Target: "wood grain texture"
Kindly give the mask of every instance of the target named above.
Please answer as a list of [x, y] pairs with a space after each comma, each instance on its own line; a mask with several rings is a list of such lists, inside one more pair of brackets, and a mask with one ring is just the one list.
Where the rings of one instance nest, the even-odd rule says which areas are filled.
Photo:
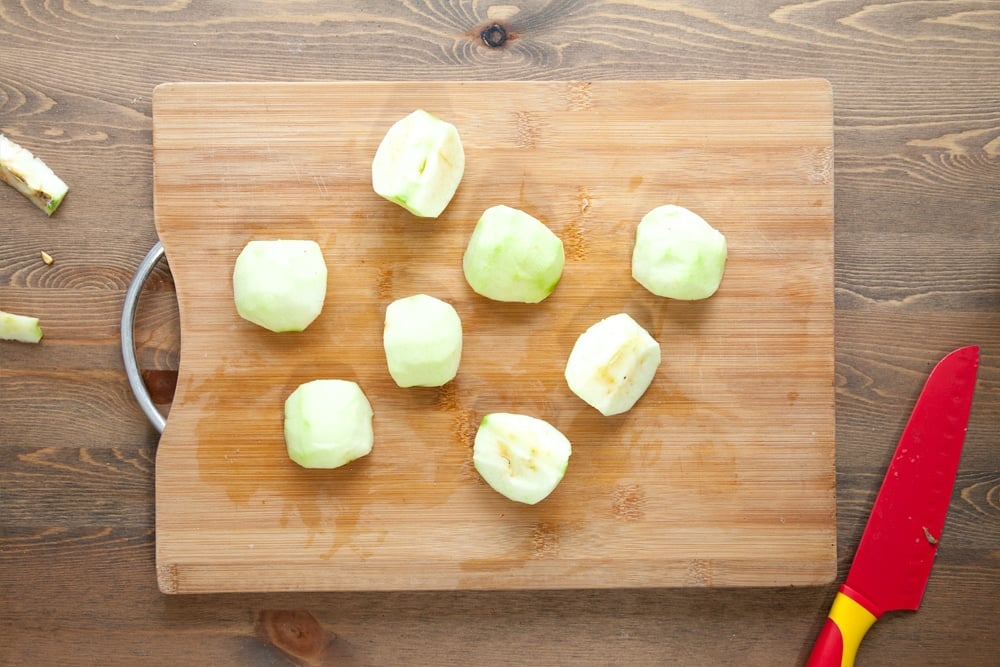
[[[157, 567], [164, 592], [299, 590], [803, 585], [829, 582], [834, 572], [832, 99], [825, 80], [756, 82], [546, 82], [386, 84], [167, 84], [154, 95], [154, 187], [156, 224], [178, 288], [182, 350], [177, 394], [157, 454]], [[568, 265], [555, 292], [540, 305], [502, 304], [474, 295], [461, 273], [461, 256], [477, 216], [499, 202], [535, 214], [565, 241]], [[273, 335], [240, 319], [232, 303], [232, 263], [248, 240], [278, 238], [317, 239], [330, 267], [323, 314], [301, 335]], [[438, 220], [418, 220], [370, 190], [370, 163], [385, 129], [415, 108], [425, 108], [460, 128], [467, 165], [459, 192]], [[664, 202], [694, 208], [726, 234], [730, 254], [723, 285], [711, 299], [686, 304], [655, 297], [629, 278], [629, 263], [638, 219]], [[629, 312], [662, 344], [665, 360], [640, 405], [622, 417], [606, 420], [567, 391], [562, 374], [571, 346], [588, 325], [618, 312]], [[480, 420], [489, 412], [517, 412], [547, 420], [566, 434], [576, 449], [566, 478], [544, 503], [525, 509], [488, 490], [471, 467], [471, 439]], [[358, 381], [374, 407], [376, 448], [369, 457], [337, 471], [303, 471], [286, 457], [281, 429], [282, 402], [298, 385], [320, 377]], [[464, 323], [461, 375], [441, 389], [400, 391], [387, 375], [381, 338], [383, 313], [391, 300], [425, 292], [453, 303]]]
[[[153, 0], [142, 2], [0, 0], [0, 130], [43, 157], [71, 185], [70, 195], [50, 220], [10, 188], [0, 187], [0, 308], [36, 313], [52, 323], [40, 347], [0, 344], [0, 445], [5, 465], [0, 482], [0, 664], [174, 665], [192, 660], [219, 665], [327, 664], [348, 665], [521, 665], [802, 664], [835, 592], [833, 587], [736, 591], [711, 589], [466, 593], [370, 593], [160, 596], [154, 579], [153, 470], [146, 473], [143, 505], [133, 473], [74, 483], [82, 450], [97, 462], [155, 452], [157, 437], [127, 393], [114, 329], [127, 280], [153, 241], [151, 98], [155, 85], [170, 81], [438, 79], [652, 79], [827, 78], [834, 88], [836, 229], [836, 394], [839, 575], [843, 577], [906, 415], [933, 360], [954, 347], [979, 342], [984, 353], [961, 470], [939, 555], [920, 612], [883, 618], [867, 635], [858, 664], [991, 665], [1000, 651], [994, 620], [1000, 589], [1000, 482], [1000, 359], [999, 222], [1000, 40], [994, 3], [961, 1], [871, 3], [855, 0], [732, 2], [443, 2], [305, 2]], [[146, 370], [176, 370], [180, 352], [172, 287], [165, 285], [140, 311]], [[496, 19], [516, 36], [500, 49], [488, 49], [477, 34]], [[53, 253], [57, 263], [42, 269], [38, 251]], [[73, 331], [76, 318], [92, 331], [85, 338]]]

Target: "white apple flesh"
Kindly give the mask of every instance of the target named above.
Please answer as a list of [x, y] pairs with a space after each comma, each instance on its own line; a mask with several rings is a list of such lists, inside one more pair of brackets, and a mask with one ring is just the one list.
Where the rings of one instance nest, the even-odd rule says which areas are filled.
[[501, 205], [488, 208], [479, 219], [467, 246], [463, 259], [463, 271], [468, 283], [476, 293], [494, 300], [506, 302], [537, 303], [549, 296], [560, 281], [565, 263], [564, 247], [561, 239], [544, 224], [524, 211]]
[[632, 259], [632, 277], [655, 295], [681, 300], [699, 300], [714, 295], [721, 283], [727, 259], [727, 245], [725, 236], [696, 213], [677, 205], [666, 205], [654, 209], [645, 215], [638, 225]]
[[418, 294], [393, 301], [386, 309], [383, 334], [383, 344], [389, 373], [399, 387], [435, 387], [444, 385], [456, 376], [460, 364], [463, 336], [461, 320], [453, 305], [426, 294]]
[[236, 260], [233, 273], [233, 292], [237, 312], [244, 319], [274, 332], [302, 332], [321, 314], [325, 299], [327, 282], [327, 268], [319, 244], [310, 240], [260, 240], [247, 243]]
[[626, 313], [620, 313], [604, 319], [591, 326], [577, 339], [566, 364], [565, 377], [569, 388], [580, 398], [606, 416], [624, 413], [632, 408], [649, 387], [661, 362], [661, 352], [659, 344], [647, 331]]
[[23, 194], [50, 217], [60, 205], [68, 191], [68, 186], [40, 159], [34, 156], [31, 152], [0, 134], [0, 179], [7, 183]]
[[319, 379], [302, 384], [287, 397], [284, 407], [284, 436], [288, 455], [292, 461], [306, 468], [337, 468], [370, 453], [374, 443], [373, 412], [367, 397], [355, 382], [333, 379]]
[[29, 316], [0, 311], [0, 339], [28, 343], [37, 343], [41, 340], [43, 335], [38, 318]]
[[372, 182], [374, 191], [382, 197], [403, 207], [417, 217], [436, 218], [441, 215], [453, 197], [464, 175], [465, 157], [461, 139], [455, 126], [421, 109], [417, 109], [392, 125], [381, 140], [372, 163]]
[[564, 477], [572, 451], [571, 443], [561, 432], [546, 421], [525, 415], [509, 413], [490, 413], [483, 418], [474, 440], [473, 462], [476, 469], [490, 487], [510, 500], [531, 505], [538, 503], [549, 495]]

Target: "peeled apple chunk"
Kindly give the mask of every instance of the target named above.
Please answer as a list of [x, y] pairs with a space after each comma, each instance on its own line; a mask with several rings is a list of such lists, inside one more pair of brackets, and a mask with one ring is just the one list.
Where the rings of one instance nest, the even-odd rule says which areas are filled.
[[43, 335], [38, 318], [29, 316], [0, 311], [0, 339], [28, 343], [38, 343]]
[[560, 280], [565, 262], [564, 244], [546, 225], [523, 211], [502, 205], [488, 208], [478, 221], [463, 257], [463, 269], [467, 281], [475, 292], [490, 299], [507, 302], [538, 303], [551, 294]]
[[727, 246], [725, 236], [694, 212], [676, 205], [665, 205], [654, 209], [645, 215], [638, 225], [632, 259], [632, 277], [655, 295], [681, 300], [699, 300], [713, 295], [720, 286], [727, 258]]
[[0, 179], [12, 186], [28, 198], [50, 217], [58, 208], [68, 191], [68, 187], [44, 162], [0, 133]]
[[463, 337], [461, 320], [453, 306], [432, 296], [419, 294], [393, 301], [386, 309], [383, 336], [383, 342], [389, 373], [398, 386], [406, 388], [415, 386], [435, 387], [444, 385], [456, 376], [461, 358]]
[[233, 289], [236, 308], [242, 318], [274, 332], [299, 332], [305, 330], [322, 311], [326, 293], [327, 269], [319, 244], [310, 240], [263, 240], [248, 242], [236, 260], [233, 275]]
[[486, 415], [481, 422], [474, 440], [473, 460], [476, 470], [494, 490], [511, 500], [531, 505], [538, 503], [552, 492], [564, 476], [572, 450], [569, 440], [558, 430], [546, 421], [525, 415], [509, 413], [492, 413]]
[[403, 207], [418, 217], [437, 218], [445, 209], [453, 197], [464, 174], [465, 158], [462, 143], [455, 126], [421, 109], [417, 109], [391, 126], [380, 143], [372, 163], [372, 182], [374, 191], [382, 197]]
[[606, 416], [624, 413], [632, 408], [650, 385], [661, 360], [661, 351], [658, 342], [640, 325], [626, 313], [619, 313], [597, 322], [580, 335], [569, 356], [565, 371], [565, 377], [569, 387], [577, 396]]
[[305, 468], [336, 468], [369, 454], [373, 446], [373, 413], [370, 403], [357, 383], [336, 379], [319, 379], [302, 384], [287, 397], [284, 407], [284, 435], [288, 456], [296, 463]]

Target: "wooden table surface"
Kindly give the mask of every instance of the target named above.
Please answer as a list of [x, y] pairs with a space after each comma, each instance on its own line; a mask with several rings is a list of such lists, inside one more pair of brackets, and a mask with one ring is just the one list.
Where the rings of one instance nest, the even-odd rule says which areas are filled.
[[[154, 464], [158, 436], [133, 399], [121, 361], [119, 323], [125, 291], [140, 260], [155, 241], [152, 198], [151, 95], [155, 85], [171, 81], [827, 78], [834, 90], [835, 186], [836, 420], [839, 578], [843, 579], [897, 439], [927, 372], [943, 354], [966, 343], [982, 346], [982, 362], [963, 458], [938, 558], [920, 612], [890, 614], [873, 627], [859, 652], [859, 665], [988, 665], [1000, 654], [997, 614], [1000, 579], [1000, 4], [985, 2], [678, 2], [383, 2], [296, 0], [149, 0], [131, 2], [0, 0], [0, 131], [42, 157], [72, 188], [61, 209], [50, 220], [12, 189], [0, 187], [0, 309], [39, 315], [46, 334], [40, 346], [0, 343], [0, 663], [7, 665], [664, 665], [788, 665], [803, 664], [837, 586], [819, 588], [270, 594], [167, 596], [158, 592], [154, 566]], [[141, 363], [156, 399], [169, 404], [180, 353], [176, 305], [168, 266], [159, 265], [146, 287], [135, 328]], [[56, 259], [50, 267], [39, 258], [43, 249]]]

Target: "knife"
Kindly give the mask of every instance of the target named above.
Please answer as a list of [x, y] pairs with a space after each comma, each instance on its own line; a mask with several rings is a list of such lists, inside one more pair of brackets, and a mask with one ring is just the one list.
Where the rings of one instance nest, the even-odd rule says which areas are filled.
[[940, 540], [963, 446], [979, 362], [979, 347], [969, 346], [955, 350], [943, 358], [931, 372], [912, 412], [887, 471], [845, 582], [839, 589], [827, 619], [807, 663], [807, 667], [851, 667], [864, 634], [886, 612], [898, 610], [917, 610], [921, 602]]

